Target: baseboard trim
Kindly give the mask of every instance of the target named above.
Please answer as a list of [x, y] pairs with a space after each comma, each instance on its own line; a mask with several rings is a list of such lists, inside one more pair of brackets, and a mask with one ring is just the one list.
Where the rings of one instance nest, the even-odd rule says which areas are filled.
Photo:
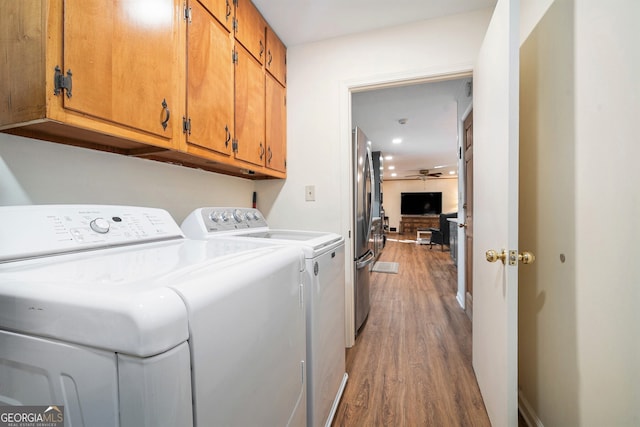
[[538, 417], [535, 411], [528, 401], [524, 395], [521, 390], [518, 390], [518, 409], [527, 426], [532, 427], [544, 427], [543, 423]]
[[467, 292], [466, 297], [465, 312], [470, 320], [473, 321], [473, 298], [471, 293]]
[[463, 296], [459, 293], [456, 294], [456, 299], [463, 310], [465, 309], [465, 305]]

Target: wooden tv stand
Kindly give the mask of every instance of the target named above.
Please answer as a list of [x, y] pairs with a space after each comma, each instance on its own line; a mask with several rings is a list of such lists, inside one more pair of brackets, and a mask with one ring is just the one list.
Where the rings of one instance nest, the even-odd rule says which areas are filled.
[[439, 215], [403, 215], [400, 222], [399, 227], [400, 233], [411, 234], [416, 234], [418, 229], [439, 228]]

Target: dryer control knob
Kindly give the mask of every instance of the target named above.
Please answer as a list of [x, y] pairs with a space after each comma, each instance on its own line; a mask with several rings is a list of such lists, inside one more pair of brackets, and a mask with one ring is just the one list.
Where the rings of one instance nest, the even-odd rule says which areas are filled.
[[110, 225], [108, 221], [103, 218], [96, 218], [90, 222], [90, 226], [92, 230], [98, 233], [104, 234], [108, 232], [110, 228]]

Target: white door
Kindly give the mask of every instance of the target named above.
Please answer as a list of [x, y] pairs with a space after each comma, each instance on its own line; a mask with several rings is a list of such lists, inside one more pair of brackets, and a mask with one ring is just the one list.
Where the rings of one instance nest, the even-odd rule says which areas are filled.
[[499, 0], [480, 50], [474, 73], [474, 200], [473, 284], [473, 365], [488, 414], [493, 426], [517, 426], [517, 352], [518, 300], [517, 265], [511, 266], [500, 261], [490, 263], [486, 261], [485, 252], [492, 249], [498, 252], [518, 249], [518, 182], [519, 72], [519, 0]]

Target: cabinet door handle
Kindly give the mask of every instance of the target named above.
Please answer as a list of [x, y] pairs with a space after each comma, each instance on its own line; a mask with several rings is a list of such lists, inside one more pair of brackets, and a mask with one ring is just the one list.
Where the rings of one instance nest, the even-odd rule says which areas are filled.
[[264, 51], [264, 44], [262, 40], [260, 40], [260, 51], [259, 55], [261, 59], [262, 58]]
[[269, 49], [268, 54], [268, 66], [270, 67], [273, 58], [272, 57], [271, 51]]
[[163, 99], [162, 106], [165, 113], [165, 117], [163, 121], [161, 121], [161, 124], [164, 130], [167, 128], [169, 119], [170, 119], [170, 111], [167, 104], [166, 99]]
[[230, 0], [226, 0], [226, 14], [225, 19], [227, 22], [231, 14], [231, 7], [229, 1]]
[[270, 164], [273, 156], [273, 153], [270, 147], [268, 147], [268, 160], [267, 158], [268, 164]]
[[261, 141], [260, 143], [260, 155], [259, 157], [262, 162], [264, 155], [265, 152], [264, 147]]
[[227, 148], [231, 139], [231, 135], [228, 126], [225, 126], [226, 136], [225, 144], [225, 148]]

